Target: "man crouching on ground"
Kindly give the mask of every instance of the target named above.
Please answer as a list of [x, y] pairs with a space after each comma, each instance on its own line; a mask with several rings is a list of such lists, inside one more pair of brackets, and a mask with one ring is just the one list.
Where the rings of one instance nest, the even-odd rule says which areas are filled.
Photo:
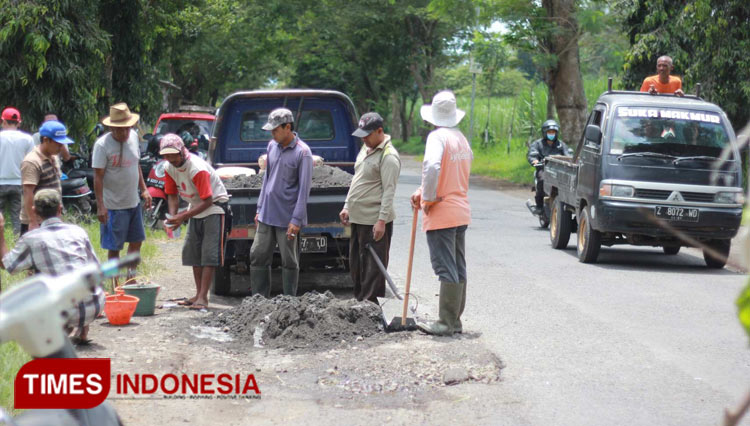
[[[57, 276], [91, 263], [98, 263], [93, 247], [85, 230], [76, 225], [63, 223], [61, 218], [63, 206], [60, 192], [53, 189], [41, 189], [33, 197], [32, 214], [37, 216], [41, 222], [40, 227], [27, 232], [17, 242], [14, 248], [9, 251], [2, 232], [0, 232], [0, 266], [12, 274], [19, 271], [28, 270], [53, 276]], [[95, 293], [71, 310], [66, 327], [70, 329], [77, 327], [76, 335], [70, 340], [76, 344], [87, 344], [91, 341], [87, 337], [90, 323], [103, 311], [105, 300], [104, 293], [101, 287], [97, 287]], [[0, 213], [0, 230], [5, 226], [4, 219]]]
[[377, 303], [377, 297], [385, 297], [385, 279], [366, 246], [370, 244], [387, 269], [389, 258], [389, 251], [395, 215], [393, 200], [400, 171], [400, 161], [398, 153], [391, 143], [391, 137], [383, 132], [383, 118], [374, 111], [361, 116], [357, 130], [351, 135], [362, 138], [364, 143], [356, 160], [354, 176], [343, 208], [339, 215], [343, 225], [351, 224], [350, 255], [350, 270], [354, 285], [354, 295], [358, 301], [367, 300]]
[[[208, 292], [212, 282], [216, 267], [223, 265], [223, 249], [225, 234], [225, 209], [229, 199], [226, 189], [213, 168], [202, 159], [190, 153], [179, 136], [175, 134], [167, 134], [161, 139], [160, 154], [169, 163], [165, 168], [165, 192], [168, 198], [168, 207], [171, 217], [166, 221], [167, 225], [175, 227], [190, 219], [182, 253], [182, 263], [186, 266], [192, 266], [197, 295], [179, 304], [198, 310], [208, 308]], [[190, 204], [188, 211], [178, 213], [179, 202], [178, 195]]]

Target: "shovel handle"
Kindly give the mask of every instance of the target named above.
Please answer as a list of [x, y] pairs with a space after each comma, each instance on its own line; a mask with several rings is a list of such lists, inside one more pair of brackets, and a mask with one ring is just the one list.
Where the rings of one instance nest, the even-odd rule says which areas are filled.
[[402, 327], [406, 325], [408, 302], [410, 291], [411, 274], [412, 274], [413, 257], [415, 245], [416, 230], [418, 219], [419, 209], [415, 208], [413, 210], [413, 218], [412, 222], [410, 246], [405, 287], [404, 301], [401, 322]]

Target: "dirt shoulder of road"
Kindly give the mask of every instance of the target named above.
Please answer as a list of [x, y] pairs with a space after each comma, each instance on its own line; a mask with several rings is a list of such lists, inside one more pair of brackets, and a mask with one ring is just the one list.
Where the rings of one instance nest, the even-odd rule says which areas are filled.
[[[280, 347], [259, 346], [257, 340], [230, 332], [228, 328], [210, 327], [211, 321], [240, 307], [243, 299], [211, 295], [208, 312], [194, 311], [169, 300], [192, 295], [194, 288], [191, 271], [180, 264], [181, 240], [159, 242], [159, 272], [149, 280], [160, 285], [155, 316], [134, 317], [127, 326], [111, 326], [105, 318], [96, 320], [91, 327], [92, 345], [78, 348], [80, 357], [103, 357], [112, 359], [112, 374], [154, 374], [157, 378], [170, 374], [228, 374], [253, 375], [261, 394], [252, 398], [212, 395], [200, 399], [157, 393], [148, 395], [121, 394], [117, 392], [114, 378], [110, 398], [126, 425], [183, 423], [238, 425], [250, 423], [287, 424], [292, 421], [296, 424], [340, 423], [355, 424], [390, 423], [444, 423], [449, 417], [477, 418], [477, 412], [487, 411], [487, 387], [499, 386], [503, 364], [500, 358], [485, 347], [478, 333], [468, 332], [456, 338], [437, 338], [414, 332], [385, 333], [381, 331], [366, 337], [360, 335], [321, 337], [322, 341], [315, 345], [291, 342]], [[347, 294], [338, 294], [338, 300], [347, 300]]]

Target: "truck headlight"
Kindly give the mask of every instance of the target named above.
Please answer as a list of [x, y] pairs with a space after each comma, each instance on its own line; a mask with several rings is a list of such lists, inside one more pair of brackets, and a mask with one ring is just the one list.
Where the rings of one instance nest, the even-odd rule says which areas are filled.
[[740, 192], [717, 192], [714, 200], [716, 203], [729, 204], [744, 204], [744, 195]]
[[606, 184], [602, 184], [600, 188], [599, 194], [600, 196], [621, 197], [633, 197], [634, 193], [634, 188], [631, 186], [624, 185]]

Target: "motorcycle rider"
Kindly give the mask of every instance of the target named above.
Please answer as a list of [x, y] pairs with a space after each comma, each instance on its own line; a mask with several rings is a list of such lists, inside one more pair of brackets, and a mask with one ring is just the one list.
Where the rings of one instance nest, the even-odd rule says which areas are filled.
[[[535, 140], [529, 147], [527, 159], [531, 166], [535, 166], [539, 163], [546, 157], [550, 155], [572, 155], [568, 147], [563, 141], [559, 139], [559, 124], [554, 120], [551, 119], [544, 122], [541, 128], [542, 134], [542, 138]], [[540, 175], [542, 169], [537, 169], [535, 173], [536, 180], [535, 207], [535, 214], [540, 214], [543, 208], [544, 193], [543, 182]]]

